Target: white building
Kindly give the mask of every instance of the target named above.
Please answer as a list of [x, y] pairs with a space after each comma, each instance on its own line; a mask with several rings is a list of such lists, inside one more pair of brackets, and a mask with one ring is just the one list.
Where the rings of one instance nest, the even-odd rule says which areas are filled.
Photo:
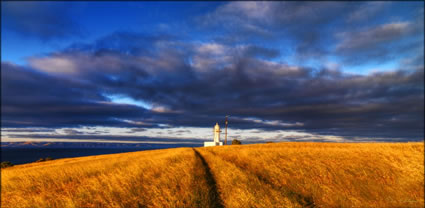
[[221, 132], [220, 127], [217, 122], [213, 130], [214, 132], [214, 141], [212, 142], [204, 142], [204, 147], [211, 146], [222, 146], [223, 144], [224, 143], [220, 142], [220, 132]]

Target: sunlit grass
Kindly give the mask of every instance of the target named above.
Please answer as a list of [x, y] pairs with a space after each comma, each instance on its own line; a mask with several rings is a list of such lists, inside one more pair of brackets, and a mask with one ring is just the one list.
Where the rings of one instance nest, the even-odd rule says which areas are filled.
[[424, 207], [424, 143], [374, 143], [352, 144], [322, 143], [276, 143], [272, 144], [244, 145], [200, 148], [179, 148], [64, 159], [16, 166], [1, 170], [1, 207], [222, 207], [386, 207]]
[[[245, 145], [238, 147], [206, 148], [201, 151], [211, 163], [211, 167], [216, 164], [222, 168], [212, 168], [215, 175], [233, 174], [237, 171], [242, 172], [235, 180], [230, 177], [222, 177], [218, 184], [222, 192], [234, 193], [244, 186], [259, 190], [265, 187], [278, 191], [282, 195], [288, 197], [293, 203], [305, 206], [334, 207], [424, 207], [424, 143], [406, 143], [402, 144], [380, 143], [348, 144], [316, 143], [279, 143], [279, 144]], [[259, 197], [255, 200], [257, 204], [262, 203], [266, 204], [270, 200], [270, 197]], [[245, 175], [259, 180], [263, 186], [253, 185], [255, 180], [245, 178]], [[226, 165], [236, 169], [228, 172], [231, 168], [224, 168]], [[236, 185], [236, 181], [241, 181], [241, 185]], [[229, 205], [235, 201], [228, 199]], [[241, 194], [248, 198], [250, 194]], [[291, 207], [288, 202], [284, 207]], [[243, 191], [248, 191], [244, 187]]]

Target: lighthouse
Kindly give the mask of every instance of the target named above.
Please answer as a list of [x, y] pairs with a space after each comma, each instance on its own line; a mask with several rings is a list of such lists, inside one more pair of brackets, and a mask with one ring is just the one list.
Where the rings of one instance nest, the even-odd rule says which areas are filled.
[[219, 143], [220, 141], [220, 131], [221, 133], [220, 129], [220, 127], [217, 122], [214, 128], [214, 142]]
[[214, 141], [212, 142], [204, 142], [204, 147], [211, 146], [222, 146], [223, 144], [224, 143], [220, 142], [220, 132], [221, 132], [220, 127], [217, 122], [213, 129], [214, 137]]

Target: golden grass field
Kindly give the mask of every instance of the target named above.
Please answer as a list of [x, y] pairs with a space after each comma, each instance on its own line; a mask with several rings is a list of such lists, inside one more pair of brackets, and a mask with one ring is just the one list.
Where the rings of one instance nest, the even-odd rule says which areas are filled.
[[22, 207], [232, 207], [392, 207], [424, 207], [424, 143], [273, 143], [271, 144], [239, 145], [202, 148], [180, 148], [62, 159], [38, 163], [19, 165], [1, 170], [1, 207], [17, 208]]

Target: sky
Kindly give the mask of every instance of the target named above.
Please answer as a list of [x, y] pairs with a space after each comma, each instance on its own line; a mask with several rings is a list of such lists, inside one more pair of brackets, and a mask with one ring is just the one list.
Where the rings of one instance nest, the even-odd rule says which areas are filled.
[[1, 138], [3, 142], [32, 141], [119, 142], [198, 145], [213, 139], [212, 129], [217, 121], [223, 128], [225, 116], [229, 115], [228, 140], [238, 139], [245, 143], [258, 143], [270, 141], [364, 142], [391, 142], [424, 141], [424, 2], [266, 2], [35, 2], [7, 2], [1, 1]]

